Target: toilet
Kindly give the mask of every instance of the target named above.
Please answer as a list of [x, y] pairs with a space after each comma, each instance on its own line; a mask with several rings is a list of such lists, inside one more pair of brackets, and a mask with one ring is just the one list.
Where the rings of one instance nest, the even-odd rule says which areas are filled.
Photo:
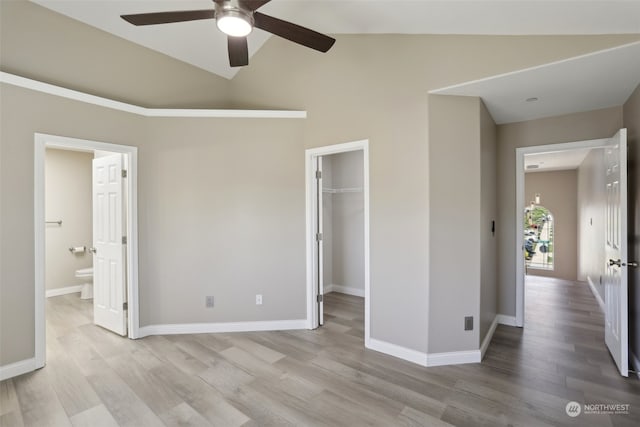
[[83, 286], [80, 297], [82, 299], [93, 299], [93, 267], [81, 269], [75, 271], [75, 277], [88, 281]]

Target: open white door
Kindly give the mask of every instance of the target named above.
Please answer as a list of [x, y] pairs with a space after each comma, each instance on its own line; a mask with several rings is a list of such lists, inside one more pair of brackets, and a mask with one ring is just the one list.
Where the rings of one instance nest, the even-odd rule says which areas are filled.
[[93, 159], [93, 231], [94, 275], [94, 323], [123, 336], [127, 334], [125, 266], [124, 267], [125, 252], [123, 226], [124, 211], [123, 206], [123, 163], [121, 153]]
[[606, 265], [604, 281], [605, 319], [605, 342], [622, 376], [628, 376], [628, 322], [627, 225], [627, 150], [626, 129], [622, 129], [606, 143], [605, 151], [606, 183], [605, 244]]
[[324, 279], [323, 270], [324, 266], [323, 255], [323, 191], [322, 168], [322, 157], [318, 156], [317, 159], [316, 178], [317, 188], [317, 222], [316, 235], [317, 267], [317, 296], [318, 308], [318, 325], [321, 326], [324, 324], [324, 307], [323, 303], [324, 293]]

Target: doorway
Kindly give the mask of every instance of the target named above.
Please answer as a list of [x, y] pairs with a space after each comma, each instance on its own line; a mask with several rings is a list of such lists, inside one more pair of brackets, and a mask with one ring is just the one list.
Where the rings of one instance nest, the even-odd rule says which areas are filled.
[[[605, 342], [622, 376], [628, 376], [627, 346], [628, 348], [627, 317], [627, 262], [626, 236], [627, 232], [626, 215], [626, 130], [622, 129], [611, 138], [550, 145], [526, 147], [516, 149], [516, 243], [516, 253], [520, 254], [516, 259], [516, 326], [524, 327], [525, 291], [524, 287], [527, 255], [535, 246], [527, 241], [526, 221], [521, 220], [523, 212], [527, 212], [525, 196], [525, 173], [527, 156], [545, 155], [580, 150], [589, 150], [600, 153], [600, 161], [595, 165], [602, 177], [598, 185], [598, 191], [604, 195], [596, 204], [600, 211], [602, 226], [599, 231], [592, 231], [592, 246], [596, 246], [602, 251], [595, 256], [594, 263], [602, 267], [599, 279], [603, 290], [598, 291], [590, 279], [589, 284], [597, 300], [599, 293], [606, 297], [603, 306], [604, 315]], [[558, 217], [554, 227], [554, 264], [561, 249], [559, 235], [556, 231], [561, 230], [562, 224]], [[584, 221], [593, 219], [585, 215], [577, 225], [581, 226]], [[539, 199], [539, 193], [526, 195]], [[531, 202], [530, 210], [536, 207], [536, 202]], [[576, 248], [574, 256], [578, 257], [580, 249]], [[575, 226], [575, 220], [573, 225], [567, 222], [566, 227]], [[549, 246], [543, 246], [548, 252]], [[544, 243], [549, 244], [547, 239]]]
[[[364, 331], [365, 345], [369, 344], [370, 330], [370, 286], [369, 263], [369, 169], [368, 140], [364, 140], [306, 150], [306, 183], [307, 251], [307, 329], [315, 329], [323, 324], [324, 294], [328, 291], [334, 290], [364, 297]], [[324, 208], [333, 203], [343, 205], [349, 202], [342, 197], [349, 195], [359, 197], [362, 202], [362, 221], [355, 226], [362, 230], [351, 230], [363, 237], [359, 243], [360, 248], [353, 248], [356, 253], [359, 249], [362, 256], [361, 271], [349, 271], [352, 276], [361, 278], [362, 288], [342, 284], [326, 282], [325, 278], [331, 269], [324, 260], [329, 251], [325, 251], [326, 233], [323, 233], [325, 224], [323, 212], [323, 199], [327, 201]], [[323, 169], [323, 160], [326, 165], [336, 166], [343, 160], [347, 160], [349, 156], [337, 157], [346, 153], [352, 153], [351, 158], [361, 156], [362, 174], [356, 184], [343, 183], [323, 182], [323, 177], [328, 177]], [[341, 226], [337, 223], [330, 226]], [[356, 278], [354, 283], [360, 280]]]
[[[87, 254], [93, 258], [93, 262], [86, 261], [97, 267], [93, 274], [103, 286], [97, 286], [94, 308], [94, 322], [132, 338], [138, 338], [137, 221], [137, 148], [133, 147], [43, 134], [35, 134], [34, 165], [34, 211], [35, 251], [35, 358], [37, 368], [44, 366], [46, 361], [46, 318], [45, 314], [46, 282], [46, 234], [48, 226], [61, 227], [74, 225], [62, 218], [48, 218], [45, 200], [45, 169], [48, 150], [71, 152], [81, 156], [86, 153], [92, 163], [91, 191], [94, 214], [90, 220], [92, 227], [90, 246], [80, 241], [75, 244], [70, 244], [68, 249], [72, 258]], [[118, 234], [115, 257], [108, 253], [110, 240], [100, 236], [108, 229], [110, 234]], [[127, 302], [119, 305], [119, 311], [102, 303], [106, 300], [106, 291], [110, 292], [109, 298], [114, 297]], [[116, 311], [123, 327], [104, 321], [103, 317]], [[109, 185], [119, 187], [117, 194], [106, 195], [105, 188]], [[106, 289], [104, 285], [113, 288], [113, 277], [122, 277], [117, 281], [122, 289]], [[116, 202], [100, 206], [100, 201], [107, 196]], [[117, 213], [108, 221], [109, 210]], [[91, 296], [90, 288], [85, 288], [86, 297]], [[120, 223], [114, 226], [105, 223]], [[80, 269], [80, 273], [86, 273], [85, 269]]]
[[[528, 208], [530, 209], [531, 202], [524, 199], [527, 197], [525, 190], [525, 160], [527, 156], [542, 154], [549, 155], [576, 150], [587, 150], [597, 148], [601, 148], [606, 144], [607, 139], [581, 141], [566, 143], [525, 147], [516, 149], [516, 216], [516, 239], [517, 251], [521, 256], [516, 257], [516, 326], [524, 327], [524, 281], [526, 269], [526, 249], [525, 223], [522, 219]], [[535, 206], [535, 199], [533, 202]], [[559, 226], [555, 224], [556, 228]]]

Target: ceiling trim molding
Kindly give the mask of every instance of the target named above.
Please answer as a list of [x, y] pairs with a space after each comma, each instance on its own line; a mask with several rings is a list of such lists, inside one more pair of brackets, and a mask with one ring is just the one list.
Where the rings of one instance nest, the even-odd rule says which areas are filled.
[[14, 86], [85, 103], [147, 117], [184, 118], [256, 118], [279, 119], [307, 119], [307, 112], [300, 110], [252, 110], [230, 109], [175, 109], [147, 108], [110, 99], [58, 86], [0, 71], [0, 82]]
[[462, 88], [483, 82], [495, 80], [529, 71], [533, 71], [546, 68], [550, 66], [571, 62], [579, 59], [586, 58], [604, 53], [626, 48], [640, 44], [640, 41], [635, 41], [630, 43], [629, 43], [576, 56], [522, 69], [495, 75], [484, 78], [468, 81], [440, 88], [429, 90], [428, 93], [438, 95], [438, 94], [447, 95], [447, 92], [452, 90]]

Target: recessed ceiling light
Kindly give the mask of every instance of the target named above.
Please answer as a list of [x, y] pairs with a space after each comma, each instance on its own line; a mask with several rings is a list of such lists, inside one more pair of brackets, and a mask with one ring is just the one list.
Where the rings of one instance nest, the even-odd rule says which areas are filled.
[[535, 102], [539, 100], [539, 98], [535, 97], [531, 97], [526, 99], [526, 102]]

